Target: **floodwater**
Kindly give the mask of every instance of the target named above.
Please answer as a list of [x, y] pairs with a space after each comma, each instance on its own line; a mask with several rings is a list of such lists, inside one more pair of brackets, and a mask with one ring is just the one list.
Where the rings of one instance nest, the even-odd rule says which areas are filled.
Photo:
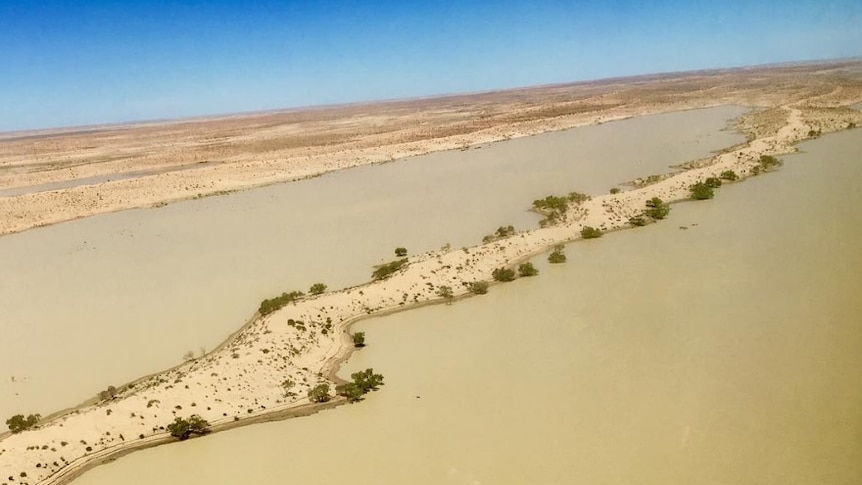
[[354, 355], [342, 374], [371, 366], [386, 376], [386, 385], [363, 403], [336, 408], [310, 417], [246, 427], [208, 437], [139, 452], [84, 474], [76, 485], [129, 484], [343, 483], [480, 484], [807, 484], [854, 485], [862, 482], [862, 337], [862, 190], [862, 130], [853, 130], [803, 144], [805, 153], [788, 157], [781, 171], [719, 189], [715, 200], [674, 205], [667, 222], [568, 245], [568, 263], [552, 266], [537, 258], [540, 276], [494, 287], [488, 295], [364, 321], [356, 329], [366, 331], [370, 346]]
[[742, 141], [739, 135], [724, 130], [727, 120], [746, 111], [738, 107], [723, 107], [645, 117], [487, 145], [475, 150], [438, 153], [391, 163], [347, 170], [313, 179], [174, 204], [164, 208], [124, 211], [0, 237], [0, 415], [47, 413], [80, 403], [99, 391], [179, 363], [186, 352], [213, 348], [252, 315], [262, 299], [322, 282], [336, 289], [368, 281], [373, 265], [392, 259], [395, 246], [421, 253], [450, 243], [455, 247], [474, 245], [500, 225], [512, 224], [521, 229], [535, 227], [539, 218], [527, 210], [534, 199], [574, 190], [601, 194], [613, 185], [639, 176], [668, 171], [668, 167]]

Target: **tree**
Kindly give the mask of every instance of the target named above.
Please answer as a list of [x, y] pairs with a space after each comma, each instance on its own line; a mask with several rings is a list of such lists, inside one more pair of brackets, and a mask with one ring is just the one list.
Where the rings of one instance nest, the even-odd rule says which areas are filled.
[[354, 383], [346, 383], [337, 385], [335, 389], [337, 395], [344, 397], [351, 403], [361, 401], [365, 393]]
[[361, 348], [365, 346], [365, 332], [357, 332], [353, 334], [352, 333], [352, 338], [354, 345], [355, 348]]
[[468, 289], [471, 293], [479, 295], [488, 293], [489, 283], [485, 281], [475, 281], [468, 284]]
[[518, 272], [520, 276], [525, 277], [536, 276], [540, 272], [534, 266], [531, 262], [526, 262], [522, 263], [518, 266]]
[[618, 194], [621, 190], [619, 188], [615, 187], [610, 189], [610, 194]]
[[714, 193], [713, 188], [707, 185], [703, 182], [698, 182], [690, 187], [691, 194], [691, 198], [695, 200], [705, 200], [714, 198]]
[[198, 415], [192, 415], [187, 420], [180, 417], [176, 417], [173, 423], [169, 424], [166, 428], [169, 433], [174, 437], [182, 441], [188, 439], [192, 434], [203, 435], [210, 432], [209, 428], [210, 424], [204, 419]]
[[266, 299], [261, 302], [258, 312], [263, 316], [265, 316], [304, 296], [304, 293], [300, 291], [293, 291], [270, 299]]
[[784, 163], [779, 160], [773, 156], [767, 155], [761, 155], [759, 162], [760, 165], [763, 170], [770, 170], [770, 169], [779, 167]]
[[720, 178], [714, 177], [710, 177], [706, 179], [705, 178], [704, 184], [711, 188], [719, 188], [722, 184], [722, 182]]
[[330, 387], [328, 383], [321, 383], [316, 386], [308, 391], [308, 397], [311, 402], [316, 403], [323, 403], [328, 402], [331, 398], [330, 394], [329, 396]]
[[567, 259], [565, 254], [563, 252], [563, 245], [557, 245], [548, 257], [548, 261], [552, 264], [556, 264], [565, 263]]
[[403, 247], [397, 247], [394, 252], [395, 252], [396, 257], [401, 258], [406, 257], [408, 253], [407, 249]]
[[328, 286], [322, 283], [316, 283], [311, 286], [309, 290], [309, 294], [314, 295], [319, 295], [325, 292]]
[[670, 206], [657, 197], [653, 197], [652, 199], [646, 201], [646, 207], [645, 214], [650, 217], [654, 219], [658, 220], [666, 218], [670, 211]]
[[448, 300], [452, 299], [454, 295], [451, 286], [442, 285], [438, 287], [436, 294], [441, 297]]
[[585, 239], [589, 239], [598, 238], [602, 236], [602, 232], [600, 229], [594, 228], [590, 226], [584, 226], [580, 232], [581, 236]]
[[380, 374], [375, 374], [372, 368], [366, 368], [368, 369], [351, 374], [351, 378], [353, 379], [353, 383], [361, 389], [365, 393], [378, 390], [379, 386], [383, 386], [383, 376]]
[[504, 268], [497, 268], [492, 271], [492, 276], [495, 281], [505, 282], [509, 282], [515, 280], [515, 273], [512, 269]]
[[42, 417], [38, 414], [29, 414], [26, 418], [21, 413], [6, 420], [6, 423], [8, 427], [13, 434], [27, 430], [35, 426]]

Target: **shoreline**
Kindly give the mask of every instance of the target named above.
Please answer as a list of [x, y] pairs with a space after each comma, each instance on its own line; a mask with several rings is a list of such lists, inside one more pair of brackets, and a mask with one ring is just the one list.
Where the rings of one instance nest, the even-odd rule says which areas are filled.
[[[712, 176], [729, 167], [740, 170], [740, 181], [749, 177], [759, 155], [778, 155], [794, 152], [796, 143], [809, 139], [798, 109], [786, 104], [787, 122], [775, 137], [756, 138], [734, 151], [724, 151], [711, 157], [709, 165], [674, 173], [656, 183], [594, 198], [578, 206], [570, 206], [570, 220], [560, 224], [516, 234], [507, 238], [469, 248], [431, 252], [411, 258], [410, 263], [390, 278], [303, 299], [263, 317], [256, 315], [212, 351], [199, 358], [157, 373], [142, 377], [120, 387], [116, 397], [104, 401], [88, 402], [66, 411], [54, 413], [34, 429], [14, 435], [0, 433], [0, 467], [12, 477], [22, 472], [36, 480], [21, 483], [67, 483], [91, 468], [137, 450], [176, 441], [165, 432], [156, 428], [169, 422], [173, 416], [144, 418], [151, 405], [141, 406], [150, 398], [143, 393], [154, 393], [172, 404], [188, 397], [193, 391], [173, 391], [174, 385], [191, 376], [188, 383], [209, 383], [212, 390], [247, 383], [248, 370], [257, 369], [254, 393], [274, 406], [257, 409], [258, 398], [252, 403], [245, 399], [222, 404], [212, 413], [200, 412], [205, 418], [225, 409], [223, 417], [209, 418], [214, 432], [251, 424], [310, 414], [343, 404], [346, 400], [337, 397], [328, 403], [312, 404], [302, 397], [282, 403], [279, 381], [259, 370], [263, 360], [245, 359], [238, 353], [247, 349], [261, 351], [277, 369], [276, 376], [296, 378], [300, 392], [314, 385], [309, 378], [332, 383], [344, 382], [336, 375], [342, 364], [355, 350], [349, 338], [349, 328], [359, 321], [428, 305], [452, 302], [473, 295], [458, 283], [490, 279], [490, 270], [502, 266], [510, 267], [551, 249], [554, 245], [579, 240], [579, 228], [589, 225], [615, 231], [628, 228], [628, 216], [641, 212], [645, 200], [657, 195], [669, 203], [686, 200], [691, 182]], [[78, 450], [79, 456], [49, 472], [50, 457], [59, 455], [45, 441], [55, 444], [63, 437], [76, 441], [73, 431], [82, 432], [81, 421], [90, 427], [98, 428], [101, 447], [91, 453], [74, 444], [68, 451]], [[127, 418], [107, 425], [104, 410], [110, 418], [111, 407], [129, 403], [124, 411], [134, 410], [154, 430], [139, 440], [125, 441], [122, 430], [134, 438], [136, 429]], [[445, 284], [452, 285], [456, 297], [449, 300], [437, 296], [434, 289]], [[217, 376], [232, 369], [246, 372], [235, 372], [225, 385]], [[315, 329], [310, 338], [304, 325], [290, 325], [294, 317]], [[330, 331], [324, 332], [323, 313], [334, 318]], [[38, 468], [26, 460], [33, 451], [40, 454]], [[273, 344], [289, 345], [287, 352], [271, 351]], [[412, 303], [407, 303], [408, 292], [420, 288]], [[288, 325], [276, 327], [275, 319], [282, 321], [289, 316]], [[391, 297], [400, 291], [404, 295], [401, 303]], [[213, 406], [224, 401], [205, 396]], [[187, 416], [195, 411], [173, 412], [176, 416]], [[841, 129], [836, 122], [826, 133]], [[237, 411], [249, 410], [241, 419]], [[118, 431], [122, 443], [113, 438]], [[300, 352], [294, 348], [297, 343], [302, 345]], [[329, 311], [323, 303], [329, 300]], [[43, 441], [33, 442], [38, 435]]]

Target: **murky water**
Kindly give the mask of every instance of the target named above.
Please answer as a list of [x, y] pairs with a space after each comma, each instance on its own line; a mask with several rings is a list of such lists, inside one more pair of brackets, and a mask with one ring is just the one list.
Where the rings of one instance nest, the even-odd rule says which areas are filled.
[[386, 386], [359, 405], [346, 406], [305, 418], [242, 428], [199, 440], [143, 451], [91, 471], [75, 482], [81, 485], [126, 484], [346, 483], [483, 484], [862, 484], [862, 319], [862, 211], [862, 131], [831, 135], [802, 145], [806, 153], [788, 158], [782, 171], [720, 189], [714, 201], [676, 204], [667, 222], [568, 245], [569, 263], [550, 267], [537, 257], [540, 276], [493, 288], [489, 294], [446, 306], [429, 307], [361, 323], [371, 345], [355, 355], [343, 373], [371, 366], [386, 375]]
[[45, 413], [81, 402], [107, 387], [174, 365], [186, 351], [214, 347], [252, 315], [261, 299], [323, 281], [334, 289], [368, 281], [373, 264], [390, 260], [397, 245], [418, 253], [450, 243], [455, 247], [473, 245], [502, 224], [533, 228], [539, 218], [526, 210], [533, 199], [573, 190], [600, 193], [619, 182], [667, 170], [668, 166], [741, 141], [742, 137], [723, 130], [727, 119], [745, 111], [739, 107], [725, 107], [647, 117], [497, 143], [476, 150], [439, 153], [392, 163], [349, 170], [314, 179], [177, 204], [159, 209], [135, 210], [94, 217], [0, 238], [0, 416], [34, 412]]

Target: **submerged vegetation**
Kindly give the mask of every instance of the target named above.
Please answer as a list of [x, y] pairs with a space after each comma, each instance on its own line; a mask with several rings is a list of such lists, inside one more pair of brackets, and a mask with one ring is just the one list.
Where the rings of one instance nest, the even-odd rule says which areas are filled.
[[548, 257], [548, 262], [552, 264], [559, 264], [567, 262], [567, 257], [563, 252], [564, 246], [561, 244], [559, 244], [554, 247], [554, 249]]
[[657, 197], [654, 197], [646, 201], [646, 207], [645, 214], [653, 219], [658, 220], [666, 218], [670, 211], [670, 206]]
[[695, 200], [703, 200], [712, 199], [714, 196], [714, 192], [712, 187], [703, 182], [698, 182], [690, 187], [691, 198]]
[[520, 276], [525, 277], [536, 276], [540, 272], [534, 266], [531, 262], [521, 263], [518, 267], [518, 272]]
[[581, 229], [580, 233], [582, 238], [587, 239], [591, 239], [598, 238], [602, 236], [602, 231], [599, 229], [590, 226], [586, 226]]
[[515, 280], [515, 271], [511, 269], [507, 268], [498, 268], [493, 270], [492, 274], [492, 278], [496, 281], [501, 282], [509, 282]]
[[384, 377], [380, 374], [375, 374], [372, 368], [366, 368], [368, 369], [351, 374], [352, 382], [337, 385], [335, 389], [337, 395], [344, 397], [351, 403], [361, 401], [364, 395], [372, 391], [378, 390], [383, 384]]
[[475, 282], [468, 283], [467, 287], [470, 292], [474, 294], [480, 295], [488, 293], [489, 283], [485, 281], [473, 281]]

